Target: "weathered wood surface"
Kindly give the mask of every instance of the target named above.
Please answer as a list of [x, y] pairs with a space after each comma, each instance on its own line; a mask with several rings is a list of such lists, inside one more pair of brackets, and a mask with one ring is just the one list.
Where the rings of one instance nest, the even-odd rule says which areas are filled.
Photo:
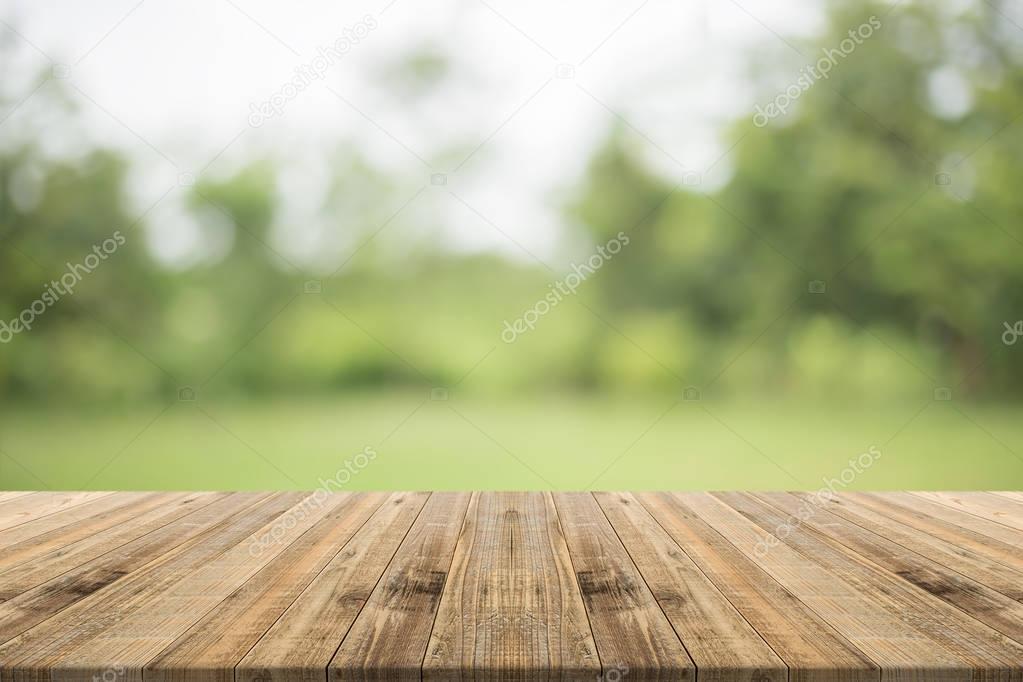
[[989, 493], [843, 493], [825, 497], [801, 493], [78, 493], [0, 492], [0, 682], [457, 682], [472, 680], [635, 682], [647, 680], [859, 682], [869, 680], [1023, 680], [1023, 494], [1001, 491]]

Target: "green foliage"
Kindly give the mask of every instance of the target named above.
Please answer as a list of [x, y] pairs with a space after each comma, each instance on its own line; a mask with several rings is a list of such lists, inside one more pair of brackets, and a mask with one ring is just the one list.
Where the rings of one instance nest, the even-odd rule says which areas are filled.
[[[880, 352], [870, 366], [885, 366], [882, 357], [904, 355], [928, 375], [978, 390], [1018, 394], [1023, 362], [1000, 342], [1004, 322], [1019, 319], [1023, 274], [1023, 234], [1019, 230], [1021, 170], [1018, 163], [1023, 139], [1013, 125], [1023, 104], [1023, 68], [1016, 35], [998, 38], [991, 29], [995, 12], [978, 5], [960, 18], [939, 17], [940, 8], [915, 5], [889, 12], [887, 5], [835, 2], [828, 31], [817, 46], [805, 46], [794, 65], [789, 54], [758, 61], [761, 82], [794, 83], [801, 67], [816, 61], [824, 47], [837, 47], [850, 31], [878, 16], [881, 28], [799, 97], [789, 112], [760, 128], [750, 119], [737, 122], [731, 133], [733, 176], [725, 188], [709, 197], [671, 189], [668, 183], [645, 172], [619, 134], [595, 158], [574, 212], [599, 241], [620, 226], [630, 226], [635, 243], [601, 282], [607, 303], [625, 309], [648, 307], [683, 310], [699, 335], [727, 345], [745, 327], [765, 329], [778, 384], [785, 386], [813, 383], [817, 374], [833, 387], [858, 385], [859, 346], [873, 342]], [[933, 112], [926, 86], [934, 70], [951, 65], [964, 68], [964, 79], [974, 87], [974, 106], [959, 119], [948, 120]], [[807, 293], [812, 280], [824, 281], [825, 294]], [[761, 101], [771, 101], [784, 86], [757, 94]], [[929, 49], [919, 50], [906, 41], [910, 34]], [[892, 389], [878, 376], [880, 390]], [[956, 57], [970, 53], [966, 66]]]

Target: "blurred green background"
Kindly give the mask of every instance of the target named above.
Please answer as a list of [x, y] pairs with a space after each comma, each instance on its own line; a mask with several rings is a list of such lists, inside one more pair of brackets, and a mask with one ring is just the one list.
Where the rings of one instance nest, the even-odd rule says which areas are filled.
[[[426, 210], [395, 220], [410, 197], [448, 191], [437, 181], [377, 163], [355, 138], [330, 144], [326, 198], [318, 211], [344, 248], [300, 258], [282, 248], [279, 227], [288, 197], [279, 182], [288, 160], [256, 151], [225, 175], [198, 175], [172, 191], [198, 229], [199, 257], [169, 265], [146, 235], [162, 218], [130, 208], [125, 198], [134, 169], [122, 149], [100, 145], [67, 161], [44, 154], [46, 127], [70, 125], [81, 113], [73, 91], [44, 69], [20, 92], [3, 92], [0, 111], [11, 112], [41, 83], [49, 90], [47, 125], [0, 148], [0, 317], [8, 327], [69, 269], [119, 230], [125, 242], [22, 330], [0, 343], [0, 488], [171, 489], [315, 488], [366, 447], [377, 455], [343, 482], [348, 489], [629, 489], [818, 488], [872, 446], [883, 456], [847, 484], [856, 489], [1023, 489], [1023, 347], [1013, 330], [1023, 315], [1023, 31], [1000, 2], [904, 4], [830, 2], [821, 31], [742, 55], [756, 103], [770, 103], [828, 48], [875, 15], [883, 26], [775, 119], [758, 127], [750, 110], [722, 128], [728, 176], [716, 185], [669, 173], [649, 161], [650, 140], [612, 111], [576, 182], [550, 199], [562, 218], [554, 247], [540, 252], [513, 239], [515, 254], [457, 248], [407, 225], [436, 219]], [[510, 344], [501, 333], [621, 231], [629, 242]], [[408, 54], [388, 86], [406, 98], [447, 78], [443, 53]], [[469, 142], [430, 161], [442, 168], [474, 147]], [[502, 215], [485, 214], [480, 229], [503, 230]], [[19, 37], [7, 35], [0, 50], [15, 50]]]

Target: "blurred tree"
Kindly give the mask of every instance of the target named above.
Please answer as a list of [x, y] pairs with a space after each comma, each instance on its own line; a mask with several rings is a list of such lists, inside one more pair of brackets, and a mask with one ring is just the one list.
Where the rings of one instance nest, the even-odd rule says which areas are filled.
[[[891, 6], [841, 0], [831, 3], [827, 29], [818, 44], [802, 46], [799, 57], [779, 42], [781, 53], [754, 60], [756, 82], [769, 84], [758, 96], [762, 111], [792, 84], [799, 92], [787, 112], [771, 120], [742, 119], [732, 129], [734, 176], [717, 195], [670, 192], [670, 184], [643, 169], [618, 131], [592, 162], [585, 186], [572, 210], [599, 243], [621, 228], [633, 235], [633, 244], [600, 279], [606, 305], [614, 308], [655, 307], [686, 312], [686, 321], [705, 335], [730, 337], [756, 319], [762, 328], [798, 298], [790, 327], [765, 340], [782, 359], [787, 336], [803, 319], [830, 316], [854, 328], [863, 325], [890, 346], [887, 329], [917, 343], [915, 362], [929, 369], [931, 352], [939, 354], [953, 384], [1019, 393], [1023, 363], [1001, 343], [1004, 322], [1023, 318], [1023, 235], [1019, 231], [1022, 137], [1017, 123], [1023, 107], [1023, 41], [1020, 33], [1004, 30], [1004, 11], [994, 4], [973, 3], [957, 14], [944, 4]], [[829, 50], [851, 46], [825, 78], [798, 80]], [[823, 280], [824, 295], [804, 295], [813, 280]], [[857, 46], [848, 36], [870, 34]]]
[[[826, 29], [815, 42], [751, 57], [756, 109], [727, 129], [732, 177], [722, 189], [697, 193], [649, 169], [622, 127], [609, 131], [565, 215], [597, 247], [624, 230], [631, 242], [579, 290], [578, 299], [545, 318], [513, 348], [500, 344], [502, 321], [520, 315], [548, 293], [549, 272], [496, 258], [442, 252], [421, 232], [410, 237], [394, 226], [377, 239], [376, 231], [391, 218], [395, 197], [409, 196], [402, 177], [371, 162], [354, 140], [331, 157], [317, 258], [303, 261], [281, 243], [279, 169], [273, 160], [254, 160], [226, 179], [204, 180], [173, 198], [198, 237], [199, 250], [178, 260], [162, 259], [152, 240], [179, 226], [156, 211], [140, 222], [125, 200], [129, 160], [102, 148], [75, 160], [53, 161], [40, 150], [44, 129], [0, 148], [0, 321], [9, 322], [40, 297], [50, 282], [118, 229], [127, 238], [114, 257], [36, 321], [31, 331], [0, 345], [0, 396], [136, 400], [216, 378], [216, 388], [248, 393], [454, 383], [482, 356], [487, 360], [472, 376], [498, 391], [556, 387], [678, 391], [688, 383], [746, 392], [822, 390], [822, 395], [899, 392], [939, 383], [1019, 397], [1023, 389], [1023, 355], [1001, 342], [1005, 326], [1023, 317], [1023, 167], [1023, 32], [1007, 24], [1008, 2], [880, 4], [835, 0], [828, 5]], [[437, 50], [425, 46], [392, 75], [399, 93], [427, 98], [451, 69]], [[807, 79], [807, 69], [864, 25], [871, 34], [835, 62], [826, 78]], [[753, 117], [795, 83], [799, 93], [785, 113], [765, 121]], [[301, 295], [304, 280], [330, 273], [344, 260], [346, 266], [325, 284], [323, 297]], [[70, 122], [77, 115], [54, 81], [44, 89]], [[20, 99], [0, 88], [0, 108], [9, 113]], [[823, 281], [823, 293], [810, 293], [815, 280]]]

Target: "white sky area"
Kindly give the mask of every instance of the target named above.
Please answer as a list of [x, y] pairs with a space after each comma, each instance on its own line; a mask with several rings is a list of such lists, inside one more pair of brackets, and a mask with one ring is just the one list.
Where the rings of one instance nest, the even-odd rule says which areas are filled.
[[[357, 237], [369, 233], [415, 195], [387, 232], [392, 239], [423, 229], [450, 248], [467, 251], [496, 250], [521, 258], [520, 245], [543, 257], [562, 258], [569, 252], [560, 205], [617, 119], [653, 168], [678, 182], [689, 172], [701, 174], [727, 150], [722, 126], [750, 112], [756, 96], [746, 81], [750, 50], [787, 36], [809, 36], [821, 27], [812, 3], [795, 0], [662, 0], [531, 2], [504, 0], [438, 0], [426, 6], [409, 0], [283, 3], [264, 0], [106, 0], [84, 3], [61, 0], [16, 0], [0, 12], [0, 37], [16, 45], [14, 61], [3, 68], [1, 91], [22, 101], [39, 70], [52, 59], [81, 110], [83, 131], [47, 123], [47, 85], [0, 116], [0, 144], [9, 146], [33, 134], [53, 157], [74, 156], [91, 143], [119, 147], [132, 159], [131, 209], [140, 213], [171, 189], [148, 217], [148, 242], [159, 260], [179, 267], [214, 258], [230, 246], [230, 229], [211, 217], [203, 230], [182, 207], [186, 190], [177, 185], [180, 173], [224, 177], [266, 152], [284, 161], [281, 182], [285, 204], [278, 218], [275, 248], [305, 264], [321, 259], [324, 270], [341, 259]], [[322, 208], [336, 143], [348, 140], [396, 185], [388, 206]], [[251, 105], [280, 90], [302, 65], [368, 14], [378, 26], [278, 115], [256, 129], [247, 124]], [[415, 98], [396, 93], [384, 74], [424, 47], [445, 55], [452, 68], [439, 86]], [[701, 189], [714, 189], [729, 177], [726, 157], [702, 181]], [[572, 66], [573, 78], [557, 78], [559, 64]], [[446, 186], [431, 185], [432, 173], [447, 173]], [[934, 87], [949, 87], [949, 74], [938, 76]]]

